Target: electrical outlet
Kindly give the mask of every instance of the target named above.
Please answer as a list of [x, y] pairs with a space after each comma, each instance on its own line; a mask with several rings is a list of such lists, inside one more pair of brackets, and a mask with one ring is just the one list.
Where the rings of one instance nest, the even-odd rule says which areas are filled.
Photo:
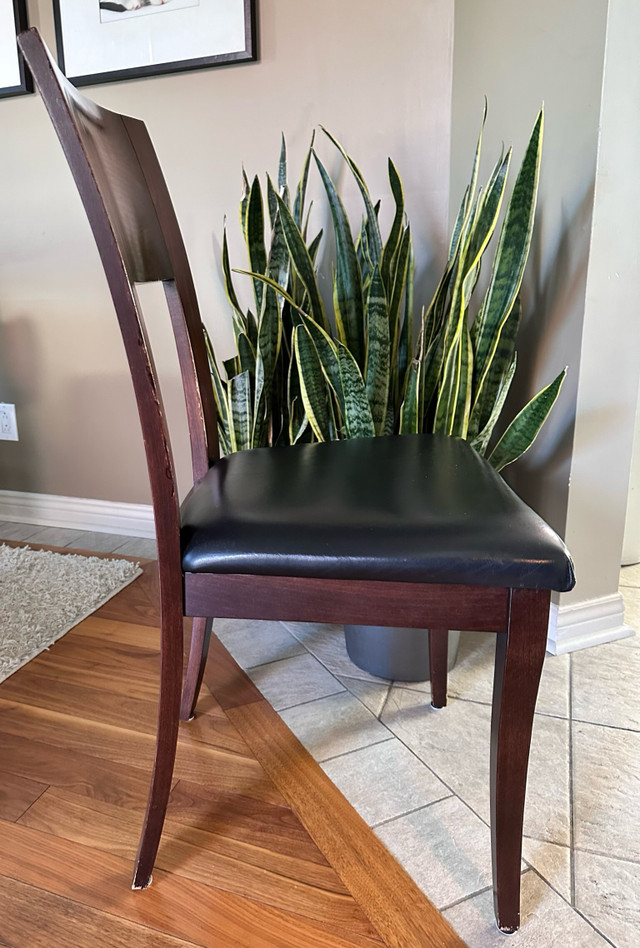
[[0, 403], [0, 440], [6, 440], [19, 441], [18, 434], [15, 405], [6, 403]]

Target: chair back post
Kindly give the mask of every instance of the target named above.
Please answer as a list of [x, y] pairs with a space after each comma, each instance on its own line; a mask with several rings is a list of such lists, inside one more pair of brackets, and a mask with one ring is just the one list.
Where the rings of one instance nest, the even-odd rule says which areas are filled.
[[[36, 29], [22, 32], [17, 39], [61, 142], [92, 227], [117, 312], [133, 378], [140, 377], [141, 363], [129, 357], [130, 347], [140, 343], [126, 338], [132, 330], [137, 337], [144, 335], [143, 321], [133, 284], [163, 281], [178, 354], [188, 420], [194, 481], [199, 481], [219, 455], [216, 410], [198, 304], [188, 260], [175, 212], [153, 145], [143, 122], [105, 109], [82, 96], [57, 69]], [[159, 388], [147, 342], [143, 379], [152, 378], [155, 391], [151, 400], [159, 405]], [[135, 388], [142, 425], [143, 404]]]

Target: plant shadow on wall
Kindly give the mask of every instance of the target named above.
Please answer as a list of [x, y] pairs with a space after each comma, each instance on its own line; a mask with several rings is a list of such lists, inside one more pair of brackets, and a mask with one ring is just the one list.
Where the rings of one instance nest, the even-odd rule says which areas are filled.
[[[528, 315], [519, 331], [519, 347], [524, 356], [506, 402], [505, 415], [517, 408], [532, 389], [540, 367], [549, 364], [554, 352], [568, 350], [571, 338], [581, 335], [595, 183], [593, 178], [575, 199], [571, 208], [564, 213], [559, 234], [551, 245], [543, 235], [545, 228], [544, 212], [538, 207], [530, 254], [530, 261], [525, 278]], [[568, 378], [546, 431], [544, 446], [539, 442], [521, 463], [509, 469], [507, 479], [511, 487], [528, 501], [535, 510], [544, 512], [545, 519], [560, 533], [564, 530], [566, 508], [563, 502], [569, 477], [573, 447], [578, 381], [576, 373]]]
[[[533, 442], [556, 400], [565, 375], [564, 369], [516, 414], [499, 437], [494, 437], [517, 366], [516, 340], [521, 312], [519, 293], [532, 236], [543, 135], [543, 115], [540, 111], [510, 195], [506, 197], [512, 150], [499, 157], [484, 188], [477, 183], [486, 107], [470, 178], [452, 234], [446, 266], [429, 305], [414, 313], [414, 255], [401, 178], [391, 158], [387, 164], [394, 214], [387, 234], [383, 235], [379, 221], [380, 201], [375, 202], [357, 165], [331, 133], [321, 130], [341, 155], [357, 185], [363, 203], [363, 219], [353, 229], [335, 185], [318, 155], [313, 138], [294, 192], [289, 189], [284, 137], [280, 157], [277, 186], [266, 177], [266, 206], [259, 178], [245, 179], [239, 214], [250, 267], [236, 272], [245, 274], [252, 282], [253, 307], [242, 309], [235, 287], [225, 227], [222, 250], [222, 266], [226, 292], [231, 305], [237, 354], [219, 365], [208, 339], [210, 362], [219, 418], [220, 439], [223, 452], [284, 444], [392, 434], [439, 432], [465, 439], [499, 471], [524, 453]], [[331, 213], [335, 251], [332, 310], [328, 312], [319, 289], [316, 265], [324, 231], [311, 235], [307, 190], [312, 165], [319, 174]], [[504, 217], [495, 246], [487, 289], [479, 301], [473, 295], [503, 208]]]

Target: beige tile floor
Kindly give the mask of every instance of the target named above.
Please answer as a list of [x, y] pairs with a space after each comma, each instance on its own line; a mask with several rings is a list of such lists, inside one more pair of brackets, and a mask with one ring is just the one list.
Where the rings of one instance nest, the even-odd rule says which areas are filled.
[[[629, 948], [640, 946], [640, 636], [564, 656], [547, 656], [537, 709], [530, 767], [523, 853], [522, 930], [507, 939], [494, 925], [491, 888], [488, 781], [489, 725], [493, 660], [491, 635], [463, 633], [457, 664], [449, 676], [449, 704], [443, 712], [431, 709], [428, 683], [389, 682], [374, 678], [349, 662], [341, 628], [323, 625], [219, 620], [214, 627], [219, 637], [354, 806], [472, 948], [508, 945], [517, 948], [588, 948], [607, 945]], [[0, 537], [142, 556], [156, 555], [153, 541], [0, 522]], [[621, 582], [629, 625], [640, 631], [640, 568], [622, 569]]]

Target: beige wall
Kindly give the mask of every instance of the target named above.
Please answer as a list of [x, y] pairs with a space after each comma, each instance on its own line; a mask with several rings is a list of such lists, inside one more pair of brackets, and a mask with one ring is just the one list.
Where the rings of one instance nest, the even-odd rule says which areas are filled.
[[[386, 195], [386, 156], [392, 154], [403, 176], [417, 248], [420, 291], [426, 297], [442, 254], [448, 198], [453, 0], [409, 0], [399, 9], [383, 3], [323, 1], [260, 0], [260, 62], [94, 87], [88, 91], [100, 104], [144, 118], [154, 139], [181, 220], [204, 316], [222, 358], [230, 353], [231, 336], [218, 265], [223, 215], [236, 228], [242, 162], [249, 173], [276, 170], [281, 129], [287, 135], [292, 169], [297, 169], [315, 124], [324, 123], [342, 140], [361, 166], [375, 194]], [[113, 312], [92, 239], [61, 152], [37, 95], [0, 101], [0, 399], [17, 403], [20, 442], [0, 442], [0, 488], [133, 502], [150, 500], [135, 407]], [[181, 421], [177, 375], [167, 328], [153, 326], [168, 412], [173, 423]], [[53, 46], [50, 3], [30, 1], [30, 20]], [[177, 466], [184, 486], [188, 478], [187, 444], [183, 436], [176, 441]], [[244, 265], [237, 237], [232, 248], [235, 264]], [[329, 168], [337, 172], [337, 161], [323, 142]]]

